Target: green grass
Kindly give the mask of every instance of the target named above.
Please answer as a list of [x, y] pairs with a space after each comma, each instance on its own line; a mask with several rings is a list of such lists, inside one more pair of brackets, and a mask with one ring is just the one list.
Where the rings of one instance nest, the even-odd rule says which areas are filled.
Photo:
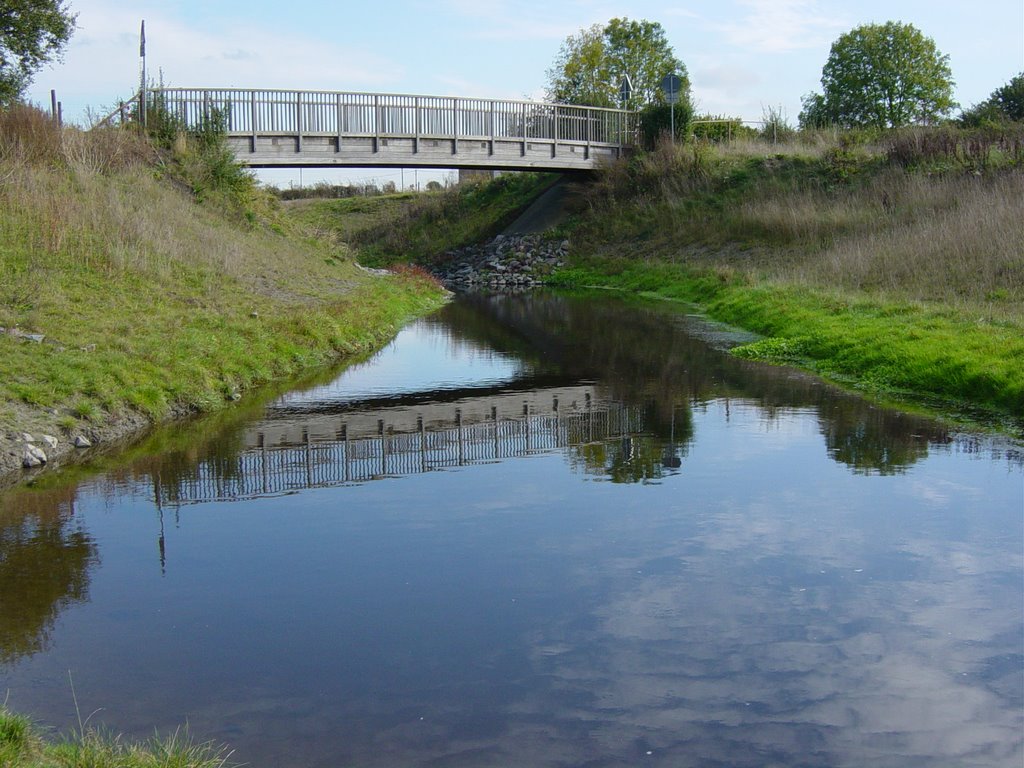
[[882, 395], [899, 395], [934, 401], [953, 410], [968, 404], [1007, 414], [1018, 420], [1024, 418], [1024, 322], [978, 318], [938, 305], [893, 301], [785, 283], [749, 282], [741, 278], [718, 275], [671, 264], [613, 262], [595, 259], [559, 274], [561, 286], [601, 286], [701, 304], [713, 318], [763, 334], [767, 339], [736, 351], [743, 356], [776, 362], [800, 363], [824, 375]]
[[441, 191], [331, 200], [307, 200], [291, 204], [292, 214], [320, 237], [333, 237], [350, 244], [364, 263], [378, 265], [410, 262], [429, 265], [443, 258], [444, 251], [485, 240], [495, 235], [514, 220], [535, 198], [557, 179], [553, 174], [521, 173], [504, 175], [490, 181], [464, 184]]
[[166, 738], [154, 738], [145, 743], [128, 743], [115, 736], [106, 735], [94, 729], [85, 728], [77, 735], [50, 740], [43, 737], [27, 718], [0, 707], [0, 766], [7, 768], [222, 768], [229, 765], [230, 754], [225, 748], [209, 743], [196, 744], [186, 733], [178, 732]]

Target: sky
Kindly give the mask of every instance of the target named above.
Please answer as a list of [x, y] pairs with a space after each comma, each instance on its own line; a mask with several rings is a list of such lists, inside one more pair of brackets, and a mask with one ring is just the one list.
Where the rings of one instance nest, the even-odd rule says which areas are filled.
[[[139, 24], [145, 19], [147, 64], [150, 77], [176, 87], [223, 87], [358, 91], [486, 98], [543, 99], [547, 72], [565, 39], [581, 29], [617, 17], [660, 22], [690, 77], [698, 112], [760, 120], [768, 108], [779, 109], [795, 125], [802, 95], [820, 89], [821, 71], [835, 38], [860, 24], [893, 21], [913, 24], [950, 57], [957, 102], [969, 108], [1024, 69], [1024, 0], [713, 0], [390, 0], [381, 3], [345, 0], [307, 0], [292, 4], [274, 0], [68, 0], [79, 26], [60, 62], [43, 67], [28, 93], [31, 100], [48, 107], [51, 88], [56, 90], [66, 121], [87, 125], [89, 116], [101, 116], [139, 87]], [[373, 171], [374, 179], [412, 182], [412, 171]], [[275, 171], [264, 178], [274, 183], [293, 184], [295, 172]], [[313, 174], [327, 177], [331, 172], [306, 170], [305, 184], [315, 181]], [[366, 170], [348, 176], [367, 179]]]

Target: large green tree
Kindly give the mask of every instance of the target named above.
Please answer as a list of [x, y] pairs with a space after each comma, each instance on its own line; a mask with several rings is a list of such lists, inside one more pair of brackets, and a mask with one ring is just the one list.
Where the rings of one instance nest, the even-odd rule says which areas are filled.
[[596, 25], [583, 29], [565, 40], [555, 61], [547, 73], [548, 81], [547, 95], [552, 101], [608, 107], [620, 106], [620, 85], [627, 74], [632, 84], [632, 94], [627, 105], [631, 109], [664, 102], [664, 96], [660, 88], [661, 79], [670, 72], [679, 75], [682, 82], [682, 97], [688, 100], [690, 85], [685, 65], [676, 57], [661, 23], [613, 17], [605, 26]]
[[74, 31], [76, 16], [69, 11], [66, 0], [0, 0], [0, 106], [7, 105], [21, 97], [36, 72], [46, 63], [59, 56]]
[[889, 22], [860, 26], [840, 36], [833, 44], [822, 74], [823, 95], [811, 94], [805, 97], [800, 122], [805, 126], [828, 122], [846, 127], [898, 127], [918, 123], [929, 123], [949, 113], [956, 105], [953, 99], [953, 82], [948, 55], [941, 54], [933, 41], [910, 24]]

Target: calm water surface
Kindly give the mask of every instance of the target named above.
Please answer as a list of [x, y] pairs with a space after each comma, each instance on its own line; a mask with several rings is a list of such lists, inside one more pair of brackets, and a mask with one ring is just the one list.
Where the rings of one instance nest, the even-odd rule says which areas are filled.
[[372, 360], [225, 422], [189, 424], [158, 435], [147, 448], [76, 484], [19, 490], [0, 499], [0, 688], [11, 706], [61, 730], [77, 724], [69, 671], [83, 716], [127, 736], [144, 737], [188, 722], [195, 737], [230, 743], [238, 760], [257, 766], [1020, 766], [1024, 757], [1024, 531], [1024, 452], [1019, 444], [948, 431], [930, 420], [872, 406], [795, 372], [737, 361], [716, 351], [730, 336], [664, 310], [595, 298], [469, 298], [411, 326]]

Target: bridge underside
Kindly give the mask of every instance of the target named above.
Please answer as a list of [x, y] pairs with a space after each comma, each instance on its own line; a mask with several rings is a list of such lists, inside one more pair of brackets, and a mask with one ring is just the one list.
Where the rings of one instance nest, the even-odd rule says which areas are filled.
[[616, 160], [624, 152], [623, 147], [541, 139], [517, 139], [450, 137], [394, 137], [318, 135], [250, 135], [229, 134], [229, 144], [239, 162], [253, 168], [351, 167], [356, 168], [423, 168], [552, 171], [590, 171]]

